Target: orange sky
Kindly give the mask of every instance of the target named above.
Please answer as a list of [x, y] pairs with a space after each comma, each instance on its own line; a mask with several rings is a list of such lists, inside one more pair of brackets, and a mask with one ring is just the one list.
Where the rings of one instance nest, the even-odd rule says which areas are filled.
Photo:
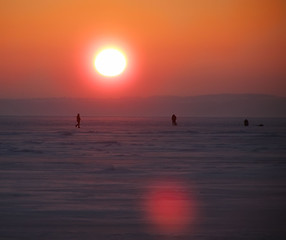
[[[207, 94], [230, 93], [260, 93], [286, 96], [286, 0], [215, 0], [96, 0], [0, 0], [0, 84], [0, 98], [69, 97], [117, 97], [132, 96], [177, 95], [181, 96]], [[117, 84], [104, 84], [102, 79], [93, 68], [93, 56], [100, 47], [107, 44], [113, 44], [125, 50], [129, 60], [128, 71], [118, 78]]]

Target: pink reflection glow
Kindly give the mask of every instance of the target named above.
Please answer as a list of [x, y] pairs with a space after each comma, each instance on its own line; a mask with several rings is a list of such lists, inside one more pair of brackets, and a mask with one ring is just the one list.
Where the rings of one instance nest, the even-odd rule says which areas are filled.
[[181, 182], [177, 181], [157, 181], [151, 183], [147, 188], [146, 196], [145, 194], [144, 198], [143, 207], [145, 215], [147, 221], [151, 226], [151, 230], [157, 233], [166, 234], [182, 234], [188, 231], [195, 219], [195, 202], [194, 197], [191, 193], [189, 189]]

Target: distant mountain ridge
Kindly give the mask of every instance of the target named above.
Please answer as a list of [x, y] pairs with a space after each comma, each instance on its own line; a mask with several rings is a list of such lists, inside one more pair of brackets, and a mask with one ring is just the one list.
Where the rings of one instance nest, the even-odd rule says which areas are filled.
[[145, 98], [129, 98], [107, 99], [85, 99], [63, 98], [24, 99], [0, 99], [0, 115], [26, 115], [45, 116], [50, 115], [61, 116], [73, 116], [79, 112], [81, 115], [100, 116], [168, 116], [174, 113], [180, 116], [217, 117], [286, 117], [286, 97], [280, 97], [269, 95], [243, 94], [222, 94], [218, 95], [207, 95], [183, 97], [171, 96], [157, 96]]

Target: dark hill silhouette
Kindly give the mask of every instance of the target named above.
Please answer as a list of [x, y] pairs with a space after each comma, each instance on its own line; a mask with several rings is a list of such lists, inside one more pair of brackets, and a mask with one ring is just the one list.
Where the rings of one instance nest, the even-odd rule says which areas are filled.
[[79, 112], [83, 115], [106, 116], [169, 116], [174, 112], [179, 116], [195, 116], [218, 117], [286, 117], [286, 98], [269, 95], [241, 94], [234, 95], [232, 94], [224, 94], [222, 95], [210, 95], [183, 97], [169, 96], [159, 96], [144, 98], [99, 99], [79, 99], [65, 98], [31, 99], [0, 99], [0, 115], [53, 115], [74, 116], [75, 113]]

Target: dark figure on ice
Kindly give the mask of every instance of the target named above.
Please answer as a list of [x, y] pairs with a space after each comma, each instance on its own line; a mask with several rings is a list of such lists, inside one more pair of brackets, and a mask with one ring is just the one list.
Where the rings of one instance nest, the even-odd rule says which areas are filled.
[[176, 118], [177, 120], [177, 118], [175, 114], [173, 114], [172, 117], [172, 124], [173, 126], [177, 126]]
[[249, 124], [248, 120], [246, 118], [244, 121], [244, 126], [248, 126]]
[[80, 114], [78, 113], [76, 118], [77, 124], [74, 126], [80, 128], [80, 120], [81, 122]]

